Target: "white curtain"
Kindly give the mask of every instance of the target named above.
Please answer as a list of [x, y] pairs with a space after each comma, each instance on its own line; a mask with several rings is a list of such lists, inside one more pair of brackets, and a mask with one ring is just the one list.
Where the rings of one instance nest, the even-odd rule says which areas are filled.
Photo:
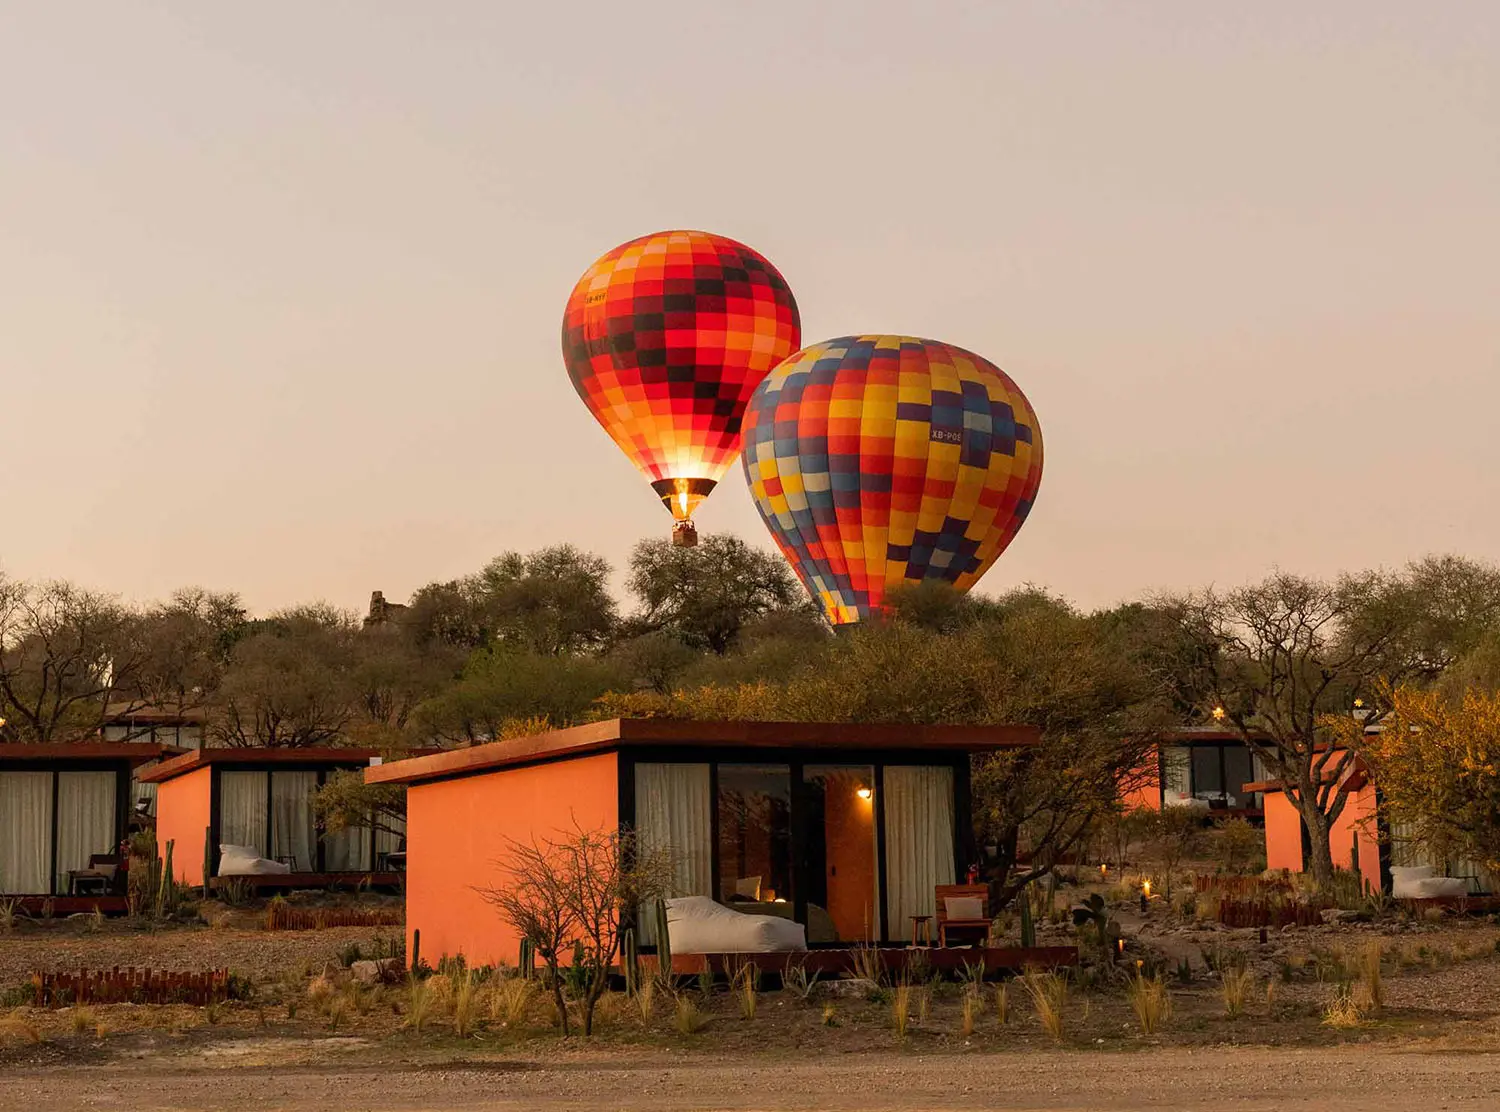
[[219, 843], [252, 847], [262, 856], [267, 856], [267, 771], [225, 771], [220, 774]]
[[[673, 859], [672, 896], [712, 895], [710, 770], [708, 764], [666, 763], [642, 763], [635, 765], [636, 833], [642, 852], [667, 851]], [[637, 934], [643, 944], [654, 944], [654, 914], [652, 908], [641, 908]]]
[[0, 895], [44, 895], [50, 891], [49, 876], [52, 836], [52, 772], [0, 772]]
[[884, 770], [882, 801], [885, 822], [887, 889], [890, 908], [889, 937], [909, 942], [912, 915], [935, 915], [935, 886], [954, 883], [955, 869], [954, 851], [953, 770], [947, 767], [889, 765]]
[[370, 850], [371, 830], [367, 827], [350, 827], [338, 833], [325, 835], [323, 839], [326, 869], [331, 872], [357, 872], [368, 871], [372, 868]]
[[117, 782], [116, 773], [108, 771], [58, 772], [57, 815], [56, 893], [68, 893], [68, 872], [88, 868], [90, 855], [112, 853], [117, 850], [116, 798]]
[[317, 789], [318, 775], [315, 771], [278, 771], [271, 774], [271, 858], [290, 861], [295, 872], [317, 872], [316, 850], [317, 836], [311, 798]]
[[[386, 816], [381, 818], [382, 828], [376, 830], [375, 836], [376, 866], [380, 863], [379, 858], [381, 854], [388, 854], [400, 851], [404, 842], [405, 820], [397, 816]], [[383, 827], [390, 827], [389, 831]]]

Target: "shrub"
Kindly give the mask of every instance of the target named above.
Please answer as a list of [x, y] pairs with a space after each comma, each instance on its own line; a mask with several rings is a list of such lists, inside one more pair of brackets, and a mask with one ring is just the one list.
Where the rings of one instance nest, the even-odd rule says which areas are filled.
[[1225, 969], [1220, 974], [1221, 982], [1220, 989], [1227, 1017], [1236, 1018], [1243, 1014], [1247, 997], [1254, 984], [1254, 975], [1246, 969], [1242, 967]]
[[711, 1018], [698, 1004], [692, 995], [685, 993], [676, 996], [675, 1025], [678, 1033], [686, 1036], [700, 1034], [711, 1022]]
[[1366, 945], [1360, 955], [1358, 963], [1363, 1009], [1377, 1014], [1385, 1006], [1386, 997], [1382, 974], [1383, 944], [1379, 939], [1372, 939]]
[[1009, 1003], [1008, 985], [1002, 982], [995, 986], [995, 1010], [997, 1023], [1002, 1026], [1007, 1025], [1009, 1018]]
[[977, 993], [970, 991], [965, 991], [962, 996], [962, 1003], [960, 1033], [966, 1039], [973, 1035], [975, 1027], [975, 1017], [979, 1007]]
[[472, 971], [462, 975], [459, 979], [457, 987], [453, 995], [453, 1014], [455, 1034], [460, 1038], [467, 1038], [473, 1031], [477, 1008], [476, 1003], [476, 976]]
[[432, 983], [434, 979], [423, 980], [413, 978], [409, 984], [406, 1026], [420, 1034], [429, 1016], [435, 1001], [435, 995]]
[[910, 1017], [911, 986], [904, 982], [897, 985], [892, 994], [890, 1003], [892, 1019], [892, 1025], [898, 1039], [905, 1039], [908, 1030]]
[[1324, 1025], [1341, 1029], [1357, 1027], [1361, 1020], [1361, 1013], [1353, 995], [1346, 986], [1340, 986], [1334, 990], [1326, 1005], [1322, 1021]]

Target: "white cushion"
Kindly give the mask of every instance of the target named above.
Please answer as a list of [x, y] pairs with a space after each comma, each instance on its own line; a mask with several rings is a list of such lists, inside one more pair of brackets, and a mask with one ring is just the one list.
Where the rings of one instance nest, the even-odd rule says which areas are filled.
[[979, 897], [945, 897], [945, 907], [946, 917], [951, 920], [960, 919], [980, 919], [984, 917], [984, 900]]
[[[1405, 898], [1425, 899], [1462, 897], [1468, 894], [1468, 883], [1462, 878], [1428, 877], [1405, 883]], [[1393, 891], [1393, 896], [1401, 897], [1404, 893]]]
[[218, 872], [218, 876], [271, 875], [290, 874], [291, 865], [264, 859], [255, 847], [221, 844], [220, 849], [221, 857]]
[[726, 907], [705, 896], [693, 896], [666, 900], [666, 910], [670, 947], [673, 954], [682, 954], [802, 951], [807, 949], [805, 928], [800, 924], [776, 916], [744, 914]]
[[1430, 865], [1422, 865], [1420, 866], [1393, 866], [1390, 870], [1393, 881], [1414, 881], [1429, 878], [1435, 875], [1435, 869]]

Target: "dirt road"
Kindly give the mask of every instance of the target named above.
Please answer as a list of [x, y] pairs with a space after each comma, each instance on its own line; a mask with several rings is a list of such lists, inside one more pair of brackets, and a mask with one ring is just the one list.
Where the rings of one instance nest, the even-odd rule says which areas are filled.
[[0, 1073], [0, 1108], [45, 1112], [78, 1109], [328, 1109], [377, 1112], [456, 1109], [686, 1112], [690, 1110], [930, 1110], [1029, 1109], [1251, 1112], [1303, 1108], [1332, 1112], [1500, 1108], [1500, 1055], [1471, 1052], [1426, 1053], [1348, 1046], [1337, 1050], [1169, 1049], [1122, 1053], [1058, 1052], [931, 1057], [867, 1055], [723, 1064], [652, 1053], [624, 1063], [581, 1059], [561, 1064], [533, 1061], [368, 1067], [325, 1063], [303, 1066], [231, 1063], [185, 1066], [141, 1063], [47, 1068]]

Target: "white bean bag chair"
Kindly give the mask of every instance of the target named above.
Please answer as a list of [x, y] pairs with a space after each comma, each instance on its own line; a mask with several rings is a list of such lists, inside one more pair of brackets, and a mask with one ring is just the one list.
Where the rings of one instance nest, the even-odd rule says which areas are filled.
[[805, 951], [807, 947], [804, 926], [776, 916], [744, 914], [730, 909], [705, 896], [693, 896], [666, 900], [666, 910], [670, 947], [673, 954], [685, 954]]
[[219, 877], [261, 875], [283, 875], [292, 872], [289, 864], [269, 860], [261, 856], [255, 847], [221, 844], [220, 849], [221, 857], [218, 872]]
[[1448, 898], [1462, 897], [1468, 894], [1468, 882], [1461, 878], [1440, 877], [1434, 876], [1434, 869], [1430, 866], [1391, 867], [1393, 898], [1411, 899]]

